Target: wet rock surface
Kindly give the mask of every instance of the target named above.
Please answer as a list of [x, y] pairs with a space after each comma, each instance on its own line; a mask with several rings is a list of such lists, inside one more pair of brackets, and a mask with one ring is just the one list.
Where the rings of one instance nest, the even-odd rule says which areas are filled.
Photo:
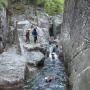
[[[52, 49], [54, 49], [50, 46], [51, 49], [49, 49], [51, 50], [50, 53], [51, 53], [47, 59], [45, 59], [44, 65], [43, 69], [42, 67], [41, 69], [36, 75], [32, 77], [32, 79], [27, 80], [26, 84], [25, 82], [24, 90], [67, 90], [67, 77], [65, 71], [65, 69], [63, 63], [59, 60], [57, 55], [54, 53], [53, 54], [54, 54], [54, 58], [50, 55], [52, 55], [52, 51], [51, 48]], [[46, 80], [47, 77], [47, 82]]]
[[[27, 82], [27, 87], [26, 85], [24, 90], [31, 90], [29, 89], [34, 90], [66, 90], [66, 77], [65, 76], [63, 64], [58, 61], [54, 61], [53, 59], [53, 61], [49, 61], [49, 59], [47, 59], [47, 62], [46, 60], [45, 65], [40, 73], [29, 82]], [[45, 77], [48, 77], [46, 76], [51, 76], [55, 78], [53, 79], [52, 80], [52, 81], [47, 83], [46, 81], [45, 83]]]

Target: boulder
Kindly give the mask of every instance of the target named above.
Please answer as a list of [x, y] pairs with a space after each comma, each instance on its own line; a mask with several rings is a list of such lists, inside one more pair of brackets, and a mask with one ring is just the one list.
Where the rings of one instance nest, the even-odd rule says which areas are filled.
[[43, 65], [44, 63], [45, 56], [39, 51], [31, 51], [33, 52], [28, 52], [27, 55], [26, 60], [27, 58], [27, 64], [31, 66], [37, 66], [38, 67]]
[[[3, 87], [4, 89], [6, 85], [9, 89], [10, 88], [14, 86], [16, 86], [16, 87], [22, 84], [23, 84], [24, 76], [25, 62], [25, 58], [21, 56], [16, 54], [15, 48], [10, 48], [10, 49], [0, 55], [0, 90], [2, 90]], [[8, 88], [7, 90], [9, 90]]]
[[61, 33], [61, 25], [63, 21], [63, 15], [62, 14], [60, 15], [56, 15], [52, 17], [53, 21], [53, 32], [55, 37], [59, 34]]
[[31, 66], [27, 63], [25, 68], [24, 79], [26, 81], [30, 80], [31, 79], [35, 76], [38, 71], [38, 68], [36, 67]]
[[39, 51], [43, 53], [44, 55], [46, 51], [46, 47], [42, 45], [38, 44], [33, 44], [29, 45], [31, 44], [27, 44], [25, 45], [24, 46], [24, 47], [26, 50], [31, 52], [32, 51]]

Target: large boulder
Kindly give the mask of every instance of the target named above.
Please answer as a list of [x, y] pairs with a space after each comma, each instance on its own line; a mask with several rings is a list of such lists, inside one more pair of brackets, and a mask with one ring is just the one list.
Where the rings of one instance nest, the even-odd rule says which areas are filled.
[[55, 37], [59, 34], [61, 33], [61, 26], [63, 19], [63, 15], [61, 14], [62, 15], [57, 15], [53, 16], [52, 20], [53, 18], [53, 32]]
[[33, 44], [29, 45], [31, 44], [27, 44], [25, 45], [24, 46], [24, 47], [26, 50], [31, 52], [32, 51], [39, 51], [43, 53], [44, 55], [46, 51], [46, 46], [38, 44]]
[[37, 74], [38, 70], [38, 69], [39, 68], [28, 65], [31, 63], [27, 63], [25, 69], [24, 77], [25, 81], [27, 81], [31, 79]]
[[0, 55], [0, 90], [4, 90], [3, 87], [4, 89], [7, 85], [7, 90], [9, 90], [8, 87], [11, 88], [14, 86], [15, 86], [18, 88], [16, 89], [14, 90], [17, 90], [19, 87], [16, 86], [18, 86], [22, 84], [23, 84], [24, 76], [25, 62], [25, 58], [21, 56], [16, 54], [16, 52], [15, 48], [10, 48], [10, 49]]
[[27, 64], [31, 66], [37, 66], [38, 67], [43, 65], [44, 63], [45, 56], [39, 51], [33, 51], [31, 52], [27, 52], [27, 58], [26, 56], [27, 62]]
[[25, 73], [24, 76], [25, 80], [31, 79], [35, 76], [38, 71], [38, 68], [44, 65], [44, 60], [45, 58], [43, 54], [39, 51], [30, 51], [32, 52], [27, 52], [27, 56], [26, 57], [27, 61], [25, 69]]
[[49, 24], [49, 17], [46, 13], [42, 12], [38, 12], [39, 14], [38, 19], [38, 23], [41, 28], [47, 28], [48, 29], [50, 25]]

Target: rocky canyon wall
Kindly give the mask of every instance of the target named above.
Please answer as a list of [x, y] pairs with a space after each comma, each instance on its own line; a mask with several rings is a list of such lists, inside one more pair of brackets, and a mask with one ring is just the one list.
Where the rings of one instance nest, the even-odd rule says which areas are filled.
[[63, 49], [65, 59], [64, 59], [66, 63], [68, 66], [68, 71], [70, 72], [69, 74], [69, 78], [72, 88], [72, 90], [90, 90], [90, 0], [65, 0], [65, 6], [64, 21], [62, 25], [61, 36], [61, 38]]

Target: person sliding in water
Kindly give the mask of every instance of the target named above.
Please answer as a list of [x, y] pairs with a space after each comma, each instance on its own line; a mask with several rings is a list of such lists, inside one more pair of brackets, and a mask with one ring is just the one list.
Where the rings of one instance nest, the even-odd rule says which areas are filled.
[[55, 80], [55, 76], [48, 75], [50, 76], [45, 77], [45, 82], [48, 83], [49, 83], [53, 80]]

